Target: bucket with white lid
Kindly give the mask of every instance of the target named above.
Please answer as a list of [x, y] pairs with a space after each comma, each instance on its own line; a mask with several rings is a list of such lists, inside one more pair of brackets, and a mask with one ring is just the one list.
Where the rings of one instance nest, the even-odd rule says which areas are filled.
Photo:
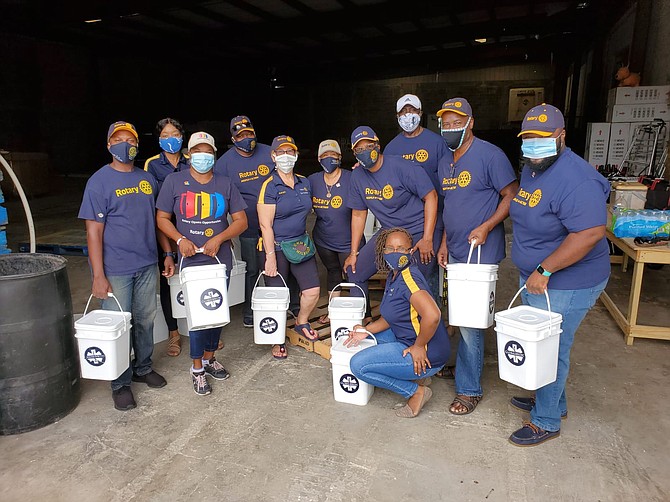
[[258, 286], [260, 278], [265, 272], [263, 271], [259, 274], [252, 293], [251, 304], [253, 313], [254, 335], [254, 342], [257, 344], [284, 344], [286, 336], [286, 316], [289, 305], [290, 298], [289, 289], [280, 273], [276, 274], [281, 278], [284, 285], [283, 287]]
[[174, 319], [187, 318], [184, 297], [180, 278], [180, 274], [177, 272], [167, 279], [170, 291], [170, 298], [172, 310], [172, 316]]
[[494, 317], [496, 286], [498, 277], [498, 265], [486, 264], [481, 264], [481, 246], [477, 246], [478, 252], [478, 264], [470, 263], [476, 241], [474, 239], [471, 244], [470, 249], [466, 263], [450, 263], [446, 265], [448, 286], [448, 312], [450, 325], [474, 328], [485, 329], [493, 324]]
[[362, 406], [367, 405], [374, 392], [374, 386], [360, 380], [351, 372], [350, 361], [353, 356], [363, 350], [377, 345], [377, 341], [372, 334], [368, 332], [372, 339], [367, 339], [361, 340], [357, 346], [352, 346], [348, 347], [343, 344], [347, 337], [342, 337], [338, 340], [334, 341], [330, 351], [332, 370], [334, 397], [335, 401]]
[[[183, 254], [180, 261], [179, 274], [184, 298], [188, 330], [199, 330], [224, 326], [230, 322], [230, 314], [228, 302], [226, 265], [221, 263], [215, 254], [217, 264], [192, 266], [184, 268], [183, 263]], [[200, 248], [195, 251], [201, 254], [204, 249]]]
[[230, 307], [243, 303], [245, 298], [245, 290], [246, 262], [244, 261], [238, 260], [233, 252], [233, 263], [228, 290], [228, 303]]
[[[330, 324], [331, 341], [333, 345], [342, 337], [346, 338], [355, 325], [362, 323], [366, 308], [366, 298], [363, 289], [355, 283], [340, 283], [332, 289], [329, 296], [328, 313]], [[354, 287], [359, 289], [363, 293], [363, 297], [356, 297], [350, 296], [346, 297], [338, 296], [334, 297], [333, 294], [337, 289], [354, 288]]]
[[506, 310], [496, 313], [495, 317], [497, 338], [499, 375], [501, 379], [528, 390], [535, 390], [555, 381], [557, 374], [558, 357], [562, 318], [561, 314], [552, 312], [548, 294], [545, 290], [548, 310], [541, 309], [526, 305], [511, 308], [513, 303], [526, 286], [524, 285], [515, 295]]
[[78, 345], [81, 373], [82, 378], [111, 381], [117, 378], [128, 369], [130, 362], [130, 341], [131, 313], [123, 311], [117, 298], [111, 292], [107, 295], [116, 301], [120, 311], [99, 310], [87, 311], [93, 295], [90, 296], [85, 308], [84, 315], [74, 323], [75, 327], [75, 335]]

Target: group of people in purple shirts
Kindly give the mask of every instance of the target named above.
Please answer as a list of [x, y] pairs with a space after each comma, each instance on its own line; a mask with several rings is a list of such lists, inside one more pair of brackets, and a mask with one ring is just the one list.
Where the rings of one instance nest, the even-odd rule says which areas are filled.
[[[107, 147], [113, 159], [88, 180], [79, 215], [86, 223], [94, 295], [111, 307], [108, 293], [113, 292], [123, 309], [132, 313], [132, 345], [135, 356], [128, 370], [111, 383], [114, 406], [121, 411], [136, 407], [131, 381], [163, 388], [167, 381], [152, 369], [153, 321], [156, 310], [156, 284], [160, 277], [160, 300], [170, 333], [168, 355], [179, 356], [182, 338], [171, 312], [167, 280], [178, 268], [212, 263], [215, 258], [232, 270], [231, 240], [239, 237], [241, 259], [247, 263], [242, 325], [253, 328], [251, 293], [259, 273], [264, 273], [266, 286], [293, 284], [295, 331], [311, 341], [319, 337], [308, 322], [321, 294], [316, 253], [326, 270], [329, 291], [344, 280], [355, 283], [367, 295], [367, 280], [380, 271], [389, 272], [377, 320], [368, 317], [351, 331], [344, 345], [353, 345], [373, 334], [378, 345], [356, 353], [351, 362], [352, 373], [363, 381], [400, 394], [408, 401], [394, 413], [403, 418], [415, 418], [432, 396], [431, 377], [454, 378], [456, 394], [448, 410], [455, 415], [471, 414], [481, 401], [485, 330], [461, 327], [455, 367], [447, 367], [451, 341], [439, 307], [439, 267], [466, 261], [472, 243], [481, 249], [481, 263], [498, 264], [505, 256], [505, 218], [513, 220], [512, 259], [519, 270], [524, 303], [546, 309], [545, 291], [550, 298], [552, 310], [563, 315], [557, 379], [530, 397], [513, 397], [510, 404], [530, 413], [530, 418], [508, 438], [516, 446], [533, 446], [559, 436], [561, 419], [567, 417], [566, 383], [575, 331], [607, 283], [610, 265], [605, 237], [607, 181], [566, 146], [564, 114], [546, 103], [529, 109], [521, 125], [521, 178], [500, 148], [474, 136], [475, 115], [466, 98], [446, 99], [438, 111], [440, 135], [421, 126], [423, 110], [419, 97], [408, 93], [397, 100], [396, 115], [401, 132], [384, 148], [372, 127], [362, 125], [352, 130], [350, 147], [357, 161], [351, 170], [342, 167], [342, 145], [330, 138], [319, 143], [317, 155], [321, 170], [307, 178], [294, 171], [299, 157], [298, 141], [287, 135], [276, 136], [270, 145], [259, 143], [250, 118], [238, 115], [230, 121], [232, 147], [219, 156], [214, 138], [205, 131], [192, 134], [184, 150], [185, 130], [178, 121], [167, 117], [156, 124], [161, 153], [147, 160], [144, 170], [135, 167], [139, 137], [132, 123], [116, 122], [108, 130]], [[220, 327], [189, 332], [192, 386], [197, 395], [211, 394], [210, 379], [223, 380], [230, 376], [214, 354], [222, 348]], [[364, 231], [369, 212], [382, 228], [366, 241]], [[272, 346], [272, 356], [280, 361], [289, 357], [285, 344]], [[317, 221], [310, 235], [306, 218], [314, 211]]]

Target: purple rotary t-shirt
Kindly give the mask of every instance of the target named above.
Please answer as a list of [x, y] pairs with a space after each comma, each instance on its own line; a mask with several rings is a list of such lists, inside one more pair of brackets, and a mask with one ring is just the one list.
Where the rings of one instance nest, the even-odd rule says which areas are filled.
[[319, 246], [337, 252], [349, 252], [351, 248], [351, 210], [346, 204], [349, 193], [349, 189], [352, 172], [341, 168], [341, 174], [339, 180], [329, 188], [325, 183], [324, 172], [314, 173], [308, 177], [312, 190], [312, 206], [317, 218], [313, 232], [314, 242]]
[[[224, 231], [229, 225], [227, 217], [231, 214], [245, 210], [247, 206], [239, 192], [228, 177], [214, 174], [213, 178], [206, 184], [201, 184], [193, 178], [189, 169], [171, 174], [166, 177], [156, 203], [156, 207], [160, 210], [175, 215], [176, 219], [176, 227], [179, 232], [194, 243], [196, 247], [202, 247], [211, 237]], [[212, 257], [197, 253], [194, 257], [184, 258], [183, 267], [215, 263]], [[217, 255], [221, 263], [226, 263], [229, 267], [232, 259], [230, 241], [226, 241], [221, 246]]]
[[[500, 199], [500, 191], [508, 185], [516, 180], [516, 175], [509, 161], [501, 149], [485, 141], [475, 137], [465, 154], [455, 164], [451, 150], [441, 160], [438, 169], [442, 194], [444, 198], [443, 220], [446, 232], [448, 252], [457, 262], [465, 262], [470, 248], [467, 238], [471, 231], [486, 221], [496, 212]], [[481, 263], [498, 264], [505, 256], [505, 239], [504, 226], [502, 222], [489, 233], [486, 241], [481, 250]]]
[[370, 210], [380, 222], [383, 228], [400, 227], [404, 228], [414, 235], [424, 232], [424, 203], [422, 199], [435, 188], [424, 170], [418, 169], [410, 162], [398, 156], [384, 155], [382, 167], [378, 171], [373, 173], [360, 166], [352, 172], [348, 204], [349, 208], [357, 210]]
[[105, 276], [120, 276], [131, 275], [146, 267], [157, 263], [156, 229], [155, 218], [155, 199], [157, 191], [157, 183], [152, 175], [138, 168], [134, 168], [131, 172], [123, 172], [115, 170], [109, 165], [105, 165], [90, 177], [85, 188], [78, 218], [104, 224], [103, 239], [103, 263]]
[[[608, 181], [583, 159], [566, 148], [553, 165], [544, 172], [533, 176], [531, 171], [525, 167], [522, 173], [519, 191], [511, 203], [510, 214], [513, 224], [512, 260], [519, 269], [522, 278], [526, 280], [539, 264], [556, 250], [570, 233], [574, 233], [598, 226], [606, 225], [607, 215], [606, 205], [610, 190]], [[548, 283], [548, 289], [572, 290], [592, 287], [604, 281], [610, 274], [609, 248], [604, 236], [586, 256], [573, 265], [552, 274]]]

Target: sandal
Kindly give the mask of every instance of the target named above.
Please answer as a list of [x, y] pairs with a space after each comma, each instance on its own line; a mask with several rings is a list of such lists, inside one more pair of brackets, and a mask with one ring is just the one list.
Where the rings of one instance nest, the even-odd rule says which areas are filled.
[[438, 378], [446, 379], [451, 380], [455, 379], [455, 366], [445, 366], [434, 375]]
[[328, 324], [329, 322], [329, 318], [328, 314], [322, 314], [324, 315], [320, 316], [318, 322], [322, 324]]
[[317, 332], [312, 329], [309, 323], [305, 323], [303, 324], [296, 324], [294, 328], [293, 327], [294, 331], [305, 338], [310, 341], [314, 341], [318, 340], [319, 336]]
[[221, 350], [223, 349], [225, 345], [223, 339], [220, 338], [216, 351]]
[[175, 357], [179, 356], [181, 352], [181, 335], [175, 336], [170, 336], [168, 340], [167, 353], [168, 356]]
[[418, 416], [425, 404], [429, 401], [432, 396], [432, 391], [429, 387], [425, 387], [423, 396], [418, 409], [416, 413], [412, 410], [409, 404], [405, 404], [405, 406], [395, 411], [395, 415], [402, 418], [414, 418]]
[[[455, 397], [450, 406], [449, 412], [455, 415], [466, 415], [472, 413], [475, 409], [481, 400], [483, 396], [468, 396], [459, 394]], [[466, 409], [463, 411], [457, 411], [453, 408], [458, 405], [459, 405]]]
[[287, 357], [287, 353], [286, 349], [285, 344], [276, 344], [278, 345], [273, 345], [272, 349], [274, 350], [274, 347], [279, 347], [279, 355], [275, 355], [274, 351], [273, 353], [272, 351], [273, 358], [280, 360], [286, 359]]

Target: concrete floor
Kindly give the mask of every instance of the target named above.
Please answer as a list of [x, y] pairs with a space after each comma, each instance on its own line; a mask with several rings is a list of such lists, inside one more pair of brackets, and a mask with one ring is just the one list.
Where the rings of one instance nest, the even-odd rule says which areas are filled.
[[[485, 500], [490, 501], [583, 500], [670, 500], [670, 417], [670, 343], [638, 339], [633, 346], [625, 346], [621, 332], [600, 302], [585, 319], [575, 341], [569, 383], [569, 419], [563, 422], [560, 438], [535, 448], [511, 447], [506, 438], [528, 416], [508, 405], [511, 396], [527, 393], [499, 379], [494, 334], [489, 332], [483, 378], [485, 397], [473, 414], [458, 418], [447, 411], [454, 393], [452, 381], [436, 380], [433, 384], [434, 397], [416, 420], [397, 419], [391, 410], [400, 397], [379, 388], [365, 408], [333, 401], [330, 364], [315, 354], [290, 346], [288, 361], [274, 361], [266, 347], [254, 345], [251, 330], [242, 328], [239, 306], [232, 309], [232, 323], [223, 330], [226, 346], [219, 357], [233, 376], [225, 382], [214, 382], [211, 396], [197, 397], [190, 388], [188, 348], [176, 359], [165, 356], [165, 341], [155, 347], [155, 369], [166, 377], [169, 386], [156, 390], [133, 383], [138, 409], [123, 413], [113, 409], [108, 382], [83, 380], [81, 403], [67, 418], [36, 431], [0, 438], [0, 498], [3, 502], [33, 500], [64, 501], [168, 501], [187, 500], [246, 501], [304, 501]], [[39, 236], [80, 226], [75, 220], [79, 198], [71, 192], [66, 196], [33, 200]], [[643, 315], [652, 323], [670, 326], [670, 266], [645, 274]], [[90, 286], [85, 258], [70, 258], [68, 266], [75, 312], [82, 312]], [[517, 275], [509, 259], [501, 264], [497, 310], [503, 310], [516, 289]], [[608, 290], [617, 302], [625, 303], [631, 272], [622, 273], [616, 265]], [[18, 203], [10, 202], [10, 244], [25, 240], [26, 233]]]

